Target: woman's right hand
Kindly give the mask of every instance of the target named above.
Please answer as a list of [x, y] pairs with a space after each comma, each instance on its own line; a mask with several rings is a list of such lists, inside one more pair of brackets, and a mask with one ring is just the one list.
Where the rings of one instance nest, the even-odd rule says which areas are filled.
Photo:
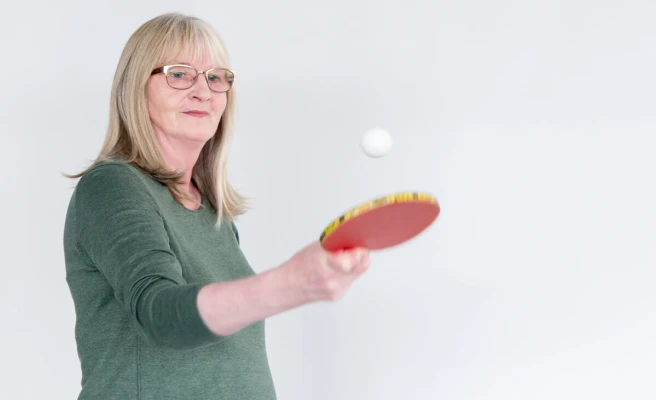
[[201, 318], [211, 331], [218, 335], [230, 335], [252, 323], [308, 303], [318, 301], [336, 301], [344, 296], [354, 281], [368, 270], [370, 261], [368, 249], [362, 248], [333, 252], [329, 252], [323, 249], [318, 241], [305, 247], [277, 267], [243, 279], [208, 284], [199, 291], [197, 303]]
[[315, 301], [335, 301], [341, 299], [347, 292], [353, 282], [368, 270], [370, 262], [369, 250], [365, 248], [358, 248], [333, 252], [325, 251], [318, 241], [310, 244], [295, 254], [281, 266], [285, 271], [292, 287], [299, 289], [308, 302]]

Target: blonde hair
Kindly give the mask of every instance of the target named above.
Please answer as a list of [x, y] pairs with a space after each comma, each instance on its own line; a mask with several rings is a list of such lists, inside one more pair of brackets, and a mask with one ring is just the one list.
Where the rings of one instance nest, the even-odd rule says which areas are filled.
[[[147, 107], [146, 86], [152, 70], [170, 61], [182, 51], [187, 50], [194, 61], [206, 56], [230, 69], [230, 60], [223, 41], [211, 26], [198, 18], [177, 13], [168, 13], [156, 17], [146, 22], [137, 29], [128, 40], [122, 53], [116, 69], [111, 91], [109, 123], [103, 145], [95, 161], [87, 169], [77, 174], [65, 176], [72, 178], [81, 177], [99, 163], [121, 157], [167, 187], [176, 200], [191, 199], [178, 188], [183, 173], [169, 170], [154, 134]], [[228, 182], [226, 167], [235, 117], [235, 90], [234, 85], [227, 93], [227, 103], [216, 132], [205, 144], [193, 169], [192, 177], [199, 189], [207, 198], [218, 214], [215, 226], [219, 227], [224, 216], [233, 218], [246, 212], [246, 198], [237, 192]]]

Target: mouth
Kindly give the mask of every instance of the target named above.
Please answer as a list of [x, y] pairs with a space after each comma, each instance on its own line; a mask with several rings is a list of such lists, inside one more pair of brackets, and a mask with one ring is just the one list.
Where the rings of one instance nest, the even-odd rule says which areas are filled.
[[200, 118], [207, 116], [208, 116], [208, 113], [204, 111], [196, 110], [189, 110], [182, 113], [193, 117]]

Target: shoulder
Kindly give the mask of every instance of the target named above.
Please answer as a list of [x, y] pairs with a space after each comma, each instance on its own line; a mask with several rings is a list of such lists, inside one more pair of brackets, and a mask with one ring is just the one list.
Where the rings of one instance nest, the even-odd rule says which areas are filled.
[[146, 182], [147, 176], [132, 165], [119, 160], [112, 160], [99, 162], [89, 169], [80, 179], [75, 188], [74, 195], [77, 203], [95, 204], [116, 201], [123, 201], [141, 203], [152, 201], [152, 196], [149, 191]]
[[111, 160], [107, 161], [100, 161], [90, 168], [80, 179], [78, 186], [82, 184], [86, 185], [103, 181], [109, 181], [116, 180], [126, 184], [143, 184], [142, 178], [144, 174], [131, 164], [118, 160]]

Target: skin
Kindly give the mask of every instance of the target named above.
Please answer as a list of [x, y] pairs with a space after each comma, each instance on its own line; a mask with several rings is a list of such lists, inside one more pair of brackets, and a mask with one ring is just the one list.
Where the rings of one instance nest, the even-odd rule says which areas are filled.
[[[338, 252], [327, 253], [316, 240], [308, 244], [283, 263], [264, 272], [244, 279], [226, 282], [218, 282], [207, 285], [200, 290], [197, 299], [197, 306], [202, 319], [211, 331], [222, 336], [233, 334], [253, 323], [311, 302], [340, 300], [347, 293], [353, 282], [368, 270], [370, 262], [369, 250], [360, 248]], [[162, 73], [150, 77], [147, 87], [148, 110], [158, 142], [170, 167], [184, 171], [183, 190], [200, 200], [200, 194], [191, 180], [192, 171], [203, 145], [214, 135], [226, 106], [227, 94], [211, 91], [204, 76], [200, 76], [191, 88], [185, 90], [171, 89]], [[199, 70], [206, 70], [214, 66], [209, 59], [194, 63], [183, 53], [173, 63], [190, 65]], [[185, 202], [184, 207], [196, 209], [196, 204]], [[207, 113], [203, 115], [192, 115], [194, 110]]]
[[[192, 170], [203, 146], [215, 133], [227, 103], [227, 94], [214, 92], [210, 90], [204, 75], [200, 75], [192, 87], [185, 90], [174, 89], [168, 85], [164, 74], [157, 74], [150, 77], [147, 86], [148, 109], [150, 118], [154, 128], [155, 135], [170, 167], [174, 169], [184, 171], [183, 184], [182, 189], [200, 201], [200, 194], [191, 181]], [[200, 71], [205, 71], [214, 65], [207, 59], [197, 63], [190, 63], [190, 57], [183, 54], [176, 58], [172, 64], [185, 64], [194, 67]], [[195, 209], [199, 205], [188, 202], [184, 202], [185, 207]]]

